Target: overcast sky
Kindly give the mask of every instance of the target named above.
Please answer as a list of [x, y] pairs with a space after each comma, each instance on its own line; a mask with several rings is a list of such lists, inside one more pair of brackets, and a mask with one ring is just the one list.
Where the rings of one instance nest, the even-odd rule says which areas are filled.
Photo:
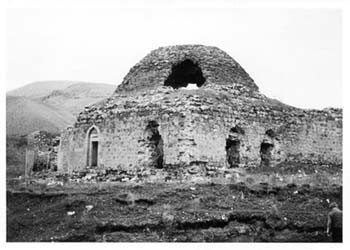
[[56, 80], [73, 80], [119, 84], [130, 68], [152, 50], [160, 46], [180, 44], [200, 44], [216, 46], [230, 54], [253, 78], [263, 94], [280, 100], [294, 106], [306, 108], [342, 107], [341, 92], [342, 88], [341, 79], [341, 11], [334, 9], [155, 9], [75, 8], [46, 8], [38, 9], [27, 9], [9, 9], [7, 13], [7, 91], [35, 81]]

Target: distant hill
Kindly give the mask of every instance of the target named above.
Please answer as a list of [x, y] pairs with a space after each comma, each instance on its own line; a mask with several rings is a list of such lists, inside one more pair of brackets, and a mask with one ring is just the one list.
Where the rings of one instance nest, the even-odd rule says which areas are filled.
[[14, 96], [22, 96], [32, 98], [40, 98], [49, 95], [52, 91], [64, 89], [73, 84], [77, 82], [61, 81], [41, 81], [39, 82], [35, 82], [31, 83], [19, 88], [7, 92], [7, 95]]
[[85, 106], [88, 106], [104, 99], [112, 94], [116, 87], [113, 85], [107, 84], [85, 83], [75, 83], [62, 90], [57, 90], [52, 92], [48, 95], [40, 99], [43, 103], [51, 107], [58, 108], [68, 111], [75, 116], [81, 112]]
[[74, 122], [74, 116], [69, 112], [62, 110], [56, 110], [40, 103], [34, 101], [25, 97], [20, 97], [8, 96], [6, 99], [6, 126], [7, 134], [21, 134], [19, 135], [27, 134], [36, 130], [44, 130], [50, 132], [57, 132], [64, 127]]
[[32, 83], [11, 91], [7, 93], [6, 104], [6, 131], [7, 135], [24, 135], [37, 130], [44, 130], [49, 132], [58, 133], [61, 129], [74, 123], [77, 114], [82, 111], [84, 107], [105, 99], [113, 93], [115, 85], [106, 84], [60, 81], [52, 82], [40, 82]]

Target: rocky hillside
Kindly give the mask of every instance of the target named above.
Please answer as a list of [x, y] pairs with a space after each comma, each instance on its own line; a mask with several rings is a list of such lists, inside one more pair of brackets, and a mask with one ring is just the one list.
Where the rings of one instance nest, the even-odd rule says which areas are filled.
[[6, 104], [6, 129], [7, 135], [24, 135], [37, 130], [44, 130], [50, 132], [56, 133], [66, 126], [74, 123], [76, 115], [83, 110], [85, 106], [95, 103], [109, 96], [115, 88], [115, 85], [91, 83], [78, 82], [56, 81], [54, 82], [40, 82], [32, 83], [11, 91], [7, 93]]

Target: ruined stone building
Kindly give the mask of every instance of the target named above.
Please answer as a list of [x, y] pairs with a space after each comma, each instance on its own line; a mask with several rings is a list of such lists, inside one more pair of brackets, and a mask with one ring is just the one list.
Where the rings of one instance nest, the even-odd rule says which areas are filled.
[[222, 168], [276, 166], [282, 162], [297, 162], [338, 165], [342, 165], [342, 113], [341, 109], [305, 110], [290, 106], [263, 95], [254, 81], [238, 63], [225, 52], [215, 47], [195, 45], [161, 47], [153, 51], [132, 67], [112, 96], [101, 102], [85, 108], [78, 116], [75, 125], [62, 131], [58, 159], [58, 170], [65, 172], [79, 171], [86, 168], [109, 169], [128, 169], [144, 167], [157, 169], [198, 164]]
[[36, 172], [44, 170], [48, 170], [57, 171], [57, 159], [59, 143], [59, 136], [45, 131], [38, 130], [31, 133], [27, 135], [27, 143], [25, 159], [26, 159], [25, 168], [26, 176], [31, 174], [32, 172]]

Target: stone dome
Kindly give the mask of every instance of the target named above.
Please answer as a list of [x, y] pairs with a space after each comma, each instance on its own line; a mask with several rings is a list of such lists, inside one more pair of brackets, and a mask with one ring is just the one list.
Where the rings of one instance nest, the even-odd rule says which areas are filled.
[[115, 92], [121, 92], [155, 88], [161, 86], [170, 86], [176, 89], [181, 87], [185, 87], [190, 84], [194, 84], [198, 87], [204, 87], [208, 88], [215, 85], [241, 85], [253, 91], [258, 91], [258, 87], [254, 81], [242, 67], [231, 57], [225, 52], [216, 47], [199, 45], [177, 45], [173, 46], [161, 47], [151, 52], [133, 67], [132, 67]]

